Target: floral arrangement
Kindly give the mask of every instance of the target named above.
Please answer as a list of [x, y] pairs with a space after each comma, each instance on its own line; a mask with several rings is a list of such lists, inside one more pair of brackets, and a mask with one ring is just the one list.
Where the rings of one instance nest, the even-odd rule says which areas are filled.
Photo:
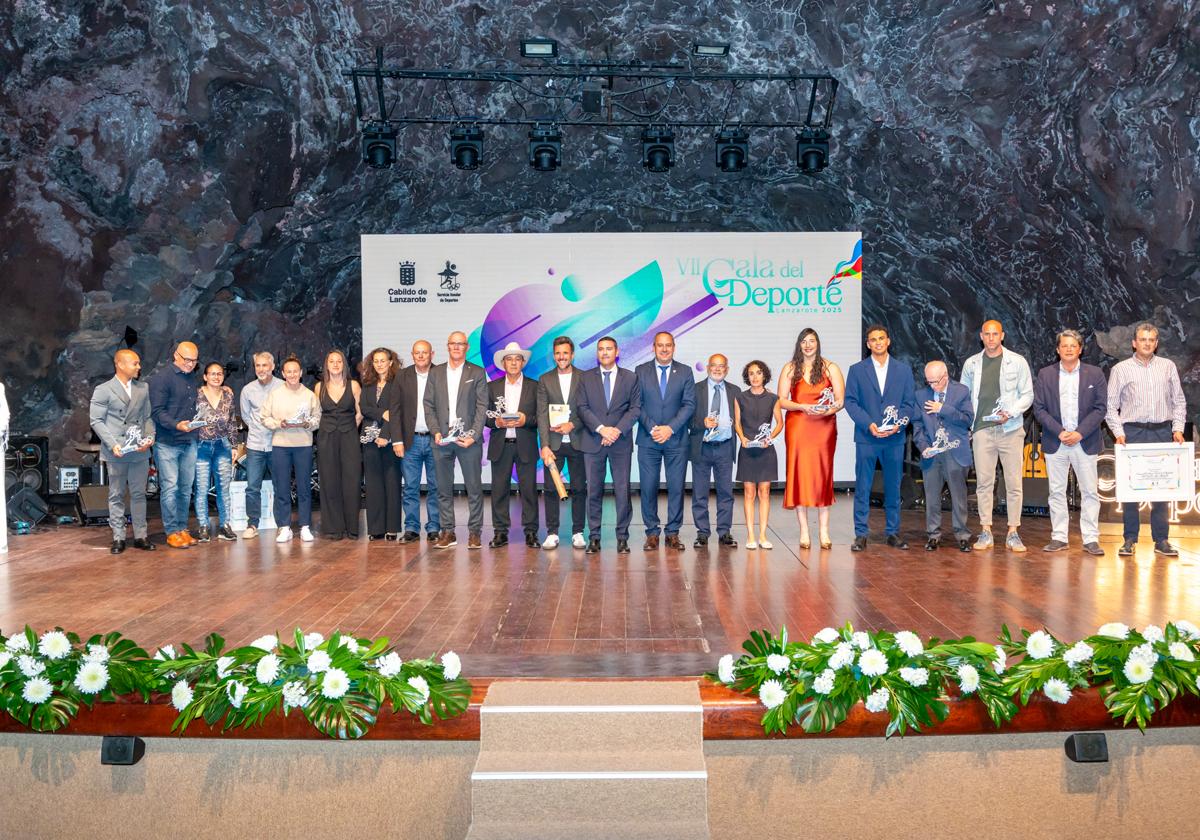
[[330, 638], [296, 629], [292, 645], [282, 643], [276, 635], [263, 636], [247, 646], [226, 651], [224, 638], [212, 633], [201, 651], [187, 645], [162, 647], [153, 656], [116, 632], [81, 643], [77, 635], [56, 629], [39, 637], [27, 626], [22, 633], [0, 638], [0, 710], [37, 731], [54, 731], [68, 724], [82, 705], [114, 701], [118, 695], [140, 695], [148, 703], [154, 694], [168, 693], [178, 715], [171, 729], [182, 732], [197, 718], [224, 729], [257, 725], [276, 710], [286, 715], [298, 710], [318, 731], [335, 738], [359, 738], [374, 724], [386, 700], [396, 713], [403, 709], [428, 725], [463, 713], [468, 706], [472, 685], [461, 677], [461, 659], [452, 651], [439, 658], [402, 660], [386, 639], [358, 639], [335, 632]]
[[1121, 623], [1104, 624], [1096, 634], [1069, 645], [1044, 630], [1022, 631], [1016, 640], [1005, 625], [998, 645], [970, 638], [923, 641], [911, 631], [864, 633], [847, 624], [842, 629], [824, 628], [809, 643], [790, 641], [785, 627], [777, 638], [767, 631], [753, 632], [743, 646], [746, 653], [735, 660], [731, 653], [720, 658], [716, 672], [705, 677], [740, 691], [754, 691], [767, 710], [762, 720], [764, 731], [785, 733], [789, 725], [798, 724], [807, 732], [828, 732], [844, 721], [855, 704], [862, 702], [869, 712], [889, 714], [886, 736], [943, 722], [949, 712], [949, 698], [977, 697], [997, 727], [1014, 716], [1039, 691], [1055, 703], [1068, 704], [1075, 689], [1097, 687], [1109, 712], [1126, 726], [1131, 720], [1144, 730], [1154, 714], [1185, 692], [1200, 696], [1200, 628], [1180, 619], [1161, 628], [1151, 624], [1138, 632]]

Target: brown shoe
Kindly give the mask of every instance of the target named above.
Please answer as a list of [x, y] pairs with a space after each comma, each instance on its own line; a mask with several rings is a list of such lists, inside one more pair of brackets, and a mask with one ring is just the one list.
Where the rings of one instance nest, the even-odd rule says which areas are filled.
[[177, 533], [185, 540], [189, 547], [198, 543], [198, 540], [190, 534], [190, 532], [185, 529]]
[[473, 533], [469, 535], [468, 542], [468, 549], [480, 549], [482, 546], [481, 535]]
[[191, 544], [181, 536], [180, 531], [167, 536], [167, 543], [170, 547], [180, 549], [187, 549]]
[[652, 535], [647, 535], [643, 546], [643, 550], [649, 551], [658, 549], [659, 545], [659, 536], [656, 534]]
[[436, 548], [443, 549], [457, 545], [455, 533], [453, 530], [444, 530], [440, 532], [436, 542], [432, 545]]
[[666, 536], [665, 543], [668, 548], [675, 550], [684, 550], [685, 546], [677, 534], [671, 534]]

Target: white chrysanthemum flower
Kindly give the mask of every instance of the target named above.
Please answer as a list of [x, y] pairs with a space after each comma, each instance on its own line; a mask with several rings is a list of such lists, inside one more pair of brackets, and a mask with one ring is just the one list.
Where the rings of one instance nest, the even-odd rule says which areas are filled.
[[376, 667], [378, 668], [380, 675], [386, 678], [391, 678], [396, 676], [401, 672], [402, 664], [402, 658], [394, 651], [393, 651], [376, 660]]
[[822, 695], [828, 695], [833, 691], [835, 679], [835, 674], [834, 670], [827, 668], [820, 675], [816, 677], [813, 683], [813, 691]]
[[255, 673], [256, 679], [260, 684], [269, 684], [275, 681], [279, 674], [280, 659], [276, 654], [270, 653], [261, 658], [257, 664]]
[[310, 650], [314, 649], [324, 642], [324, 636], [316, 631], [303, 635], [303, 645], [306, 650]]
[[1127, 639], [1130, 631], [1128, 626], [1119, 622], [1111, 622], [1103, 625], [1098, 629], [1097, 634], [1100, 635], [1122, 640]]
[[1093, 648], [1085, 642], [1079, 641], [1063, 654], [1063, 661], [1072, 668], [1090, 660], [1094, 654]]
[[921, 687], [927, 685], [929, 676], [927, 668], [914, 668], [904, 667], [899, 670], [899, 674], [902, 679], [909, 684], [915, 687]]
[[332, 668], [324, 673], [321, 684], [321, 694], [328, 699], [338, 699], [345, 695], [349, 688], [349, 680], [345, 671], [339, 668]]
[[1191, 622], [1186, 620], [1175, 620], [1173, 623], [1177, 630], [1189, 640], [1193, 640], [1200, 639], [1200, 628]]
[[878, 677], [888, 672], [888, 662], [886, 656], [883, 652], [876, 649], [870, 649], [864, 651], [860, 656], [858, 662], [858, 666], [862, 673], [870, 677]]
[[1133, 684], [1141, 684], [1149, 681], [1153, 675], [1153, 665], [1142, 657], [1136, 657], [1131, 655], [1127, 660], [1124, 666], [1123, 671], [1126, 678]]
[[1158, 661], [1158, 654], [1155, 652], [1151, 643], [1144, 643], [1134, 647], [1129, 654], [1129, 658], [1136, 658], [1144, 661], [1148, 664], [1152, 666]]
[[1067, 704], [1071, 697], [1071, 690], [1065, 681], [1055, 678], [1049, 678], [1043, 686], [1043, 694], [1055, 703], [1063, 704]]
[[993, 669], [998, 675], [1002, 675], [1005, 671], [1007, 666], [1007, 659], [1006, 654], [1003, 648], [998, 645], [995, 648], [996, 656], [992, 664]]
[[1178, 661], [1187, 662], [1191, 662], [1195, 661], [1194, 653], [1186, 643], [1179, 641], [1170, 644], [1169, 648], [1169, 652], [1172, 658]]
[[26, 682], [22, 691], [22, 698], [27, 702], [35, 705], [39, 705], [49, 700], [52, 694], [52, 686], [49, 680], [43, 677], [34, 677]]
[[977, 669], [973, 666], [969, 664], [961, 664], [957, 670], [957, 674], [961, 690], [963, 694], [970, 694], [976, 691], [980, 684], [980, 677]]
[[1141, 630], [1141, 634], [1146, 641], [1151, 644], [1163, 641], [1165, 637], [1163, 629], [1156, 625], [1147, 625]]
[[813, 637], [813, 642], [830, 643], [836, 642], [840, 637], [838, 631], [831, 627], [825, 627]]
[[83, 662], [74, 680], [74, 684], [81, 693], [88, 694], [95, 694], [105, 689], [109, 680], [109, 672], [104, 662]]
[[786, 698], [786, 693], [780, 681], [776, 680], [767, 680], [760, 686], [759, 693], [759, 699], [767, 709], [773, 709], [783, 703]]
[[276, 635], [272, 634], [267, 634], [251, 642], [251, 646], [270, 652], [274, 650], [278, 645], [278, 639]]
[[778, 654], [769, 654], [766, 659], [767, 668], [776, 674], [782, 674], [787, 670], [790, 664], [790, 660], [786, 655]]
[[41, 636], [39, 643], [39, 653], [51, 660], [58, 660], [63, 658], [71, 652], [71, 644], [65, 633], [56, 630], [47, 632]]
[[880, 688], [869, 695], [865, 701], [865, 706], [868, 711], [874, 713], [883, 712], [887, 710], [890, 693], [887, 688]]
[[422, 698], [422, 702], [428, 701], [430, 693], [429, 685], [425, 678], [420, 676], [414, 676], [407, 679], [408, 684], [419, 692]]
[[303, 708], [309, 701], [305, 683], [300, 681], [290, 681], [284, 684], [282, 694], [285, 708]]
[[12, 635], [6, 642], [6, 646], [7, 650], [13, 653], [21, 653], [29, 650], [30, 646], [28, 638], [22, 633]]
[[172, 704], [178, 711], [183, 712], [192, 701], [194, 697], [194, 693], [191, 687], [183, 680], [179, 680], [174, 685], [171, 692]]
[[362, 647], [357, 640], [351, 637], [343, 637], [341, 641], [343, 646], [349, 651], [356, 654], [362, 650]]
[[25, 677], [30, 678], [34, 677], [42, 673], [46, 668], [45, 664], [33, 656], [25, 654], [18, 657], [18, 666], [21, 672]]
[[855, 656], [854, 648], [849, 642], [840, 642], [836, 647], [828, 662], [829, 667], [838, 670], [848, 666], [853, 663]]
[[3, 669], [12, 659], [12, 654], [6, 650], [0, 649], [0, 669]]
[[1055, 643], [1052, 637], [1044, 631], [1038, 630], [1033, 633], [1028, 637], [1026, 645], [1026, 652], [1032, 659], [1039, 660], [1047, 658], [1053, 654], [1055, 647]]
[[871, 641], [869, 636], [866, 632], [860, 631], [852, 633], [852, 644], [860, 650], [865, 650], [871, 647]]
[[440, 660], [443, 667], [444, 677], [448, 680], [456, 680], [461, 674], [462, 670], [461, 659], [454, 651], [449, 651], [442, 655]]
[[91, 644], [83, 658], [85, 662], [107, 663], [111, 657], [110, 652], [106, 646], [101, 644]]
[[895, 634], [895, 640], [902, 651], [908, 656], [912, 657], [917, 656], [923, 653], [924, 649], [922, 641], [916, 634], [909, 631], [900, 631]]
[[309, 656], [307, 662], [307, 668], [312, 673], [320, 673], [328, 670], [331, 665], [331, 657], [326, 651], [320, 650], [312, 652]]
[[718, 677], [723, 683], [730, 684], [734, 682], [735, 677], [733, 659], [733, 654], [726, 654], [719, 659], [717, 671]]
[[163, 661], [176, 659], [176, 652], [172, 645], [165, 645], [155, 654], [154, 659]]
[[234, 657], [228, 656], [222, 656], [216, 660], [217, 673], [218, 679], [224, 679], [228, 676], [235, 661]]
[[238, 681], [232, 681], [226, 684], [227, 695], [231, 705], [235, 708], [241, 708], [242, 703], [248, 692], [248, 686]]

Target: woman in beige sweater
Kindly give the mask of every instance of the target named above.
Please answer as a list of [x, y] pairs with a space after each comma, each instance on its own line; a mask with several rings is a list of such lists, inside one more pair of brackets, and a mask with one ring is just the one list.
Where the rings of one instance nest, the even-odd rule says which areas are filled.
[[313, 431], [320, 423], [320, 406], [315, 394], [301, 383], [302, 366], [297, 356], [291, 355], [283, 363], [282, 370], [284, 385], [269, 392], [263, 403], [260, 414], [263, 425], [272, 430], [272, 478], [274, 489], [274, 515], [278, 530], [276, 542], [282, 543], [292, 539], [291, 520], [292, 514], [290, 484], [294, 470], [299, 515], [300, 539], [308, 543], [314, 539], [311, 529], [312, 498], [311, 481], [313, 466]]

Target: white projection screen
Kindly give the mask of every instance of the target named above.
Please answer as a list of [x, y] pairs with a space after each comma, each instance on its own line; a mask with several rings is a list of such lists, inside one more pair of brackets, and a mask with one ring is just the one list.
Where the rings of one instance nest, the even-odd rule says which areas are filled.
[[[823, 352], [844, 370], [861, 357], [862, 240], [860, 233], [635, 233], [362, 235], [362, 297], [364, 353], [377, 346], [394, 348], [409, 365], [412, 342], [424, 338], [434, 346], [434, 363], [446, 361], [446, 336], [458, 329], [470, 335], [469, 359], [486, 367], [490, 379], [499, 376], [492, 354], [513, 340], [534, 353], [525, 373], [535, 378], [552, 367], [551, 348], [554, 337], [568, 334], [576, 343], [576, 364], [583, 369], [595, 367], [595, 342], [608, 334], [619, 341], [621, 366], [631, 368], [653, 357], [653, 334], [664, 330], [675, 334], [677, 360], [690, 364], [697, 379], [703, 377], [707, 356], [718, 351], [729, 358], [731, 380], [740, 384], [743, 365], [754, 358], [767, 362], [775, 378], [791, 357], [798, 333], [808, 325], [819, 331]], [[834, 467], [835, 482], [854, 481], [852, 427], [844, 412], [839, 417], [839, 440]], [[785, 466], [782, 436], [777, 441], [781, 479]]]

